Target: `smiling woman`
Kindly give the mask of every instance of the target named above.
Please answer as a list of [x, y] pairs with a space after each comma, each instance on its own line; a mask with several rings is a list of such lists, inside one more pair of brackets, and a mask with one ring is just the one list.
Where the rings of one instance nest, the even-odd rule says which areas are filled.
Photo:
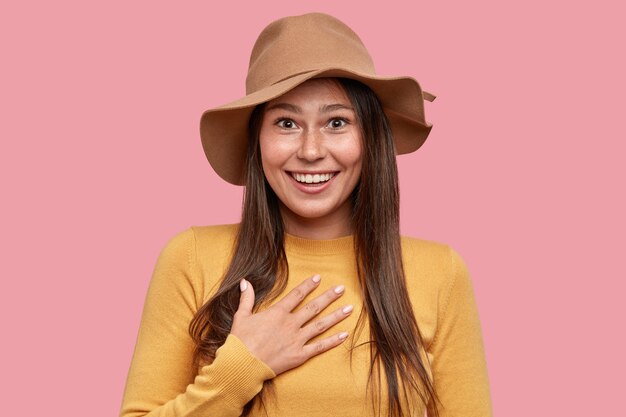
[[396, 154], [416, 151], [426, 139], [432, 126], [424, 120], [424, 100], [435, 99], [410, 77], [387, 78], [376, 75], [370, 56], [357, 35], [342, 22], [326, 14], [315, 13], [276, 20], [263, 30], [253, 48], [247, 80], [247, 96], [228, 104], [206, 111], [201, 118], [201, 138], [207, 158], [217, 173], [227, 182], [245, 186], [241, 223], [235, 225], [194, 226], [174, 236], [161, 252], [150, 285], [124, 395], [121, 417], [306, 416], [415, 416], [488, 417], [492, 415], [488, 380], [478, 313], [467, 268], [459, 254], [446, 244], [399, 236], [399, 196]]
[[352, 232], [350, 219], [352, 211], [350, 197], [361, 176], [362, 133], [352, 105], [339, 83], [335, 80], [323, 79], [313, 79], [304, 83], [282, 96], [269, 102], [263, 111], [259, 140], [264, 174], [270, 186], [278, 197], [285, 229], [288, 233], [312, 239], [330, 239], [348, 235]]

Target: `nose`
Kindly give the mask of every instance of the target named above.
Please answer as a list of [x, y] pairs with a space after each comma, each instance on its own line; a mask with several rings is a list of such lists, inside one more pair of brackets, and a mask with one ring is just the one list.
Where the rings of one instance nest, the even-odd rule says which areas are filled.
[[322, 132], [311, 130], [305, 132], [302, 134], [301, 143], [297, 153], [298, 158], [306, 160], [311, 162], [325, 157], [326, 151], [323, 141], [323, 137]]

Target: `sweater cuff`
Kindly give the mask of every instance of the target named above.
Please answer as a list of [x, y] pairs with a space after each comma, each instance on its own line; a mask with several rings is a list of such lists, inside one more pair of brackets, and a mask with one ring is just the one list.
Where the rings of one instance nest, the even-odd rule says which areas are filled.
[[239, 338], [229, 333], [225, 342], [221, 347], [217, 349], [215, 358], [212, 364], [215, 371], [215, 380], [219, 381], [223, 384], [220, 391], [224, 399], [235, 406], [240, 406], [247, 403], [262, 389], [264, 381], [275, 377], [276, 375], [271, 368], [252, 354]]

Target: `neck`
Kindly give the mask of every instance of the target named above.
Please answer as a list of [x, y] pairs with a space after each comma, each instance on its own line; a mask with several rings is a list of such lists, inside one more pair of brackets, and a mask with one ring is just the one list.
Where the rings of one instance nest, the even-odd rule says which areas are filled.
[[351, 207], [347, 206], [346, 209], [336, 211], [326, 216], [318, 218], [307, 218], [299, 216], [287, 209], [281, 204], [280, 210], [286, 232], [291, 235], [307, 239], [322, 240], [334, 239], [351, 235], [353, 231], [351, 223]]

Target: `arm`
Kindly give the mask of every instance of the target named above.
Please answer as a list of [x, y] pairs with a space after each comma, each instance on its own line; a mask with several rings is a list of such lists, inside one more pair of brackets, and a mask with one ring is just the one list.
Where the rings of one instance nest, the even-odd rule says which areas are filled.
[[[487, 417], [492, 416], [491, 402], [487, 369], [485, 357], [478, 311], [471, 281], [466, 265], [457, 252], [450, 248], [450, 253], [453, 273], [448, 295], [439, 313], [437, 329], [434, 339], [428, 349], [433, 355], [432, 367], [435, 389], [443, 405], [439, 407], [441, 417]], [[432, 404], [428, 404], [428, 415], [432, 416]]]
[[264, 380], [275, 377], [272, 370], [252, 355], [237, 337], [229, 335], [223, 346], [217, 350], [214, 362], [201, 368], [199, 372], [193, 367], [192, 358], [194, 343], [188, 333], [188, 327], [197, 309], [197, 299], [201, 300], [203, 295], [196, 296], [197, 283], [201, 278], [196, 261], [195, 232], [190, 228], [172, 238], [159, 255], [148, 290], [134, 352], [127, 379], [120, 415], [124, 417], [192, 417], [239, 416], [245, 404], [261, 390]]

